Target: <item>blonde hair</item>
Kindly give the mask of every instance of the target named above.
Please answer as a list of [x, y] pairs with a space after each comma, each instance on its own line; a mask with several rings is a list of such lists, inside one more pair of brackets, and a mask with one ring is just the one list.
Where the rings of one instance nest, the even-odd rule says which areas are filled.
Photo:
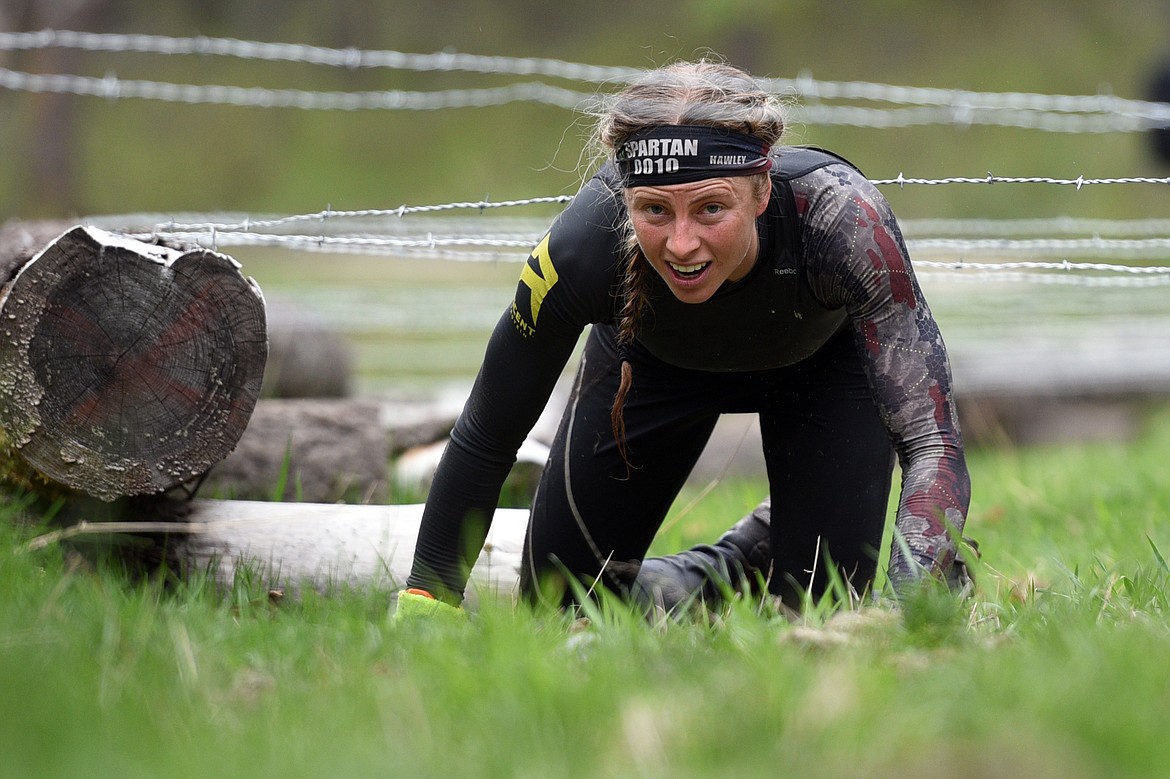
[[[723, 63], [701, 60], [694, 62], [681, 62], [646, 72], [613, 97], [597, 121], [593, 143], [610, 159], [623, 142], [633, 134], [649, 127], [667, 125], [701, 125], [730, 130], [759, 138], [771, 147], [779, 143], [786, 127], [786, 110], [778, 97], [768, 92], [745, 71]], [[646, 277], [649, 270], [627, 217], [625, 226], [625, 266], [622, 284], [623, 302], [618, 329], [618, 341], [621, 352], [621, 379], [611, 410], [611, 422], [615, 439], [625, 460], [627, 455], [623, 409], [632, 381], [632, 367], [624, 352], [633, 341], [647, 304]], [[770, 185], [768, 173], [752, 176], [756, 197], [762, 198]]]

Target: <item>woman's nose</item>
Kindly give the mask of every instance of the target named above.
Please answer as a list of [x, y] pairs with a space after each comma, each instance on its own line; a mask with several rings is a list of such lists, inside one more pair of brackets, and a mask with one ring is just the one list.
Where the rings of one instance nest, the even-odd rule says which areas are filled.
[[685, 218], [674, 219], [667, 241], [667, 250], [673, 256], [680, 259], [685, 258], [699, 248], [700, 242], [698, 234], [692, 221]]

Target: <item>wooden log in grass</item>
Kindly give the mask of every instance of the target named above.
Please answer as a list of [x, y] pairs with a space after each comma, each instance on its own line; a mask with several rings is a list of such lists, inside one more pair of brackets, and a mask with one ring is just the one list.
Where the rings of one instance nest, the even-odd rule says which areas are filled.
[[[130, 536], [166, 549], [165, 559], [185, 576], [207, 573], [222, 586], [231, 586], [238, 576], [272, 589], [311, 587], [324, 592], [337, 587], [401, 589], [410, 571], [424, 504], [362, 505], [194, 499], [187, 501], [152, 499], [114, 509], [107, 504], [90, 505], [89, 511], [74, 505], [68, 526], [36, 538], [24, 546], [30, 551], [58, 543], [86, 540], [113, 541], [118, 536]], [[486, 541], [471, 572], [468, 596], [473, 602], [479, 595], [508, 595], [516, 591], [529, 512], [525, 509], [497, 508]], [[139, 544], [132, 553], [151, 560], [160, 558]]]
[[126, 496], [156, 494], [198, 477], [232, 451], [248, 422], [259, 394], [267, 355], [264, 300], [259, 289], [230, 257], [203, 249], [182, 250], [141, 242], [90, 227], [77, 227], [66, 231], [0, 284], [0, 429], [7, 454], [49, 482], [109, 501]]
[[[410, 571], [423, 509], [423, 504], [371, 505], [280, 503], [223, 500], [194, 500], [186, 524], [194, 530], [175, 540], [179, 559], [192, 570], [211, 570], [218, 581], [228, 585], [241, 570], [258, 577], [266, 586], [296, 589], [307, 585], [323, 591], [337, 586], [402, 588]], [[497, 508], [487, 539], [472, 570], [470, 591], [510, 594], [518, 587], [521, 555], [529, 512], [525, 509]]]

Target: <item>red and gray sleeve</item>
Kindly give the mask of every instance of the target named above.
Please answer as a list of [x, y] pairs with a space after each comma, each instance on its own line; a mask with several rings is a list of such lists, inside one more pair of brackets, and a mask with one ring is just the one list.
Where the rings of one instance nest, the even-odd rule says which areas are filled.
[[875, 402], [890, 434], [902, 468], [902, 482], [889, 570], [894, 585], [927, 572], [946, 575], [956, 556], [955, 540], [963, 530], [970, 500], [970, 483], [957, 416], [951, 372], [945, 344], [917, 281], [898, 225], [882, 195], [858, 171], [834, 164], [793, 183], [799, 210], [802, 214], [806, 267], [810, 283], [824, 304], [847, 308], [858, 349], [862, 356]]

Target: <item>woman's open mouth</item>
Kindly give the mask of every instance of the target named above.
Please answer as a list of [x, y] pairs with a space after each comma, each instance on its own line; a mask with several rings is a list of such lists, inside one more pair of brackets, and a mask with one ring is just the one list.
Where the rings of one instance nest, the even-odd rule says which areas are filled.
[[707, 261], [700, 264], [682, 265], [670, 262], [668, 264], [676, 276], [681, 279], [691, 279], [696, 278], [705, 270], [710, 266], [711, 262]]

